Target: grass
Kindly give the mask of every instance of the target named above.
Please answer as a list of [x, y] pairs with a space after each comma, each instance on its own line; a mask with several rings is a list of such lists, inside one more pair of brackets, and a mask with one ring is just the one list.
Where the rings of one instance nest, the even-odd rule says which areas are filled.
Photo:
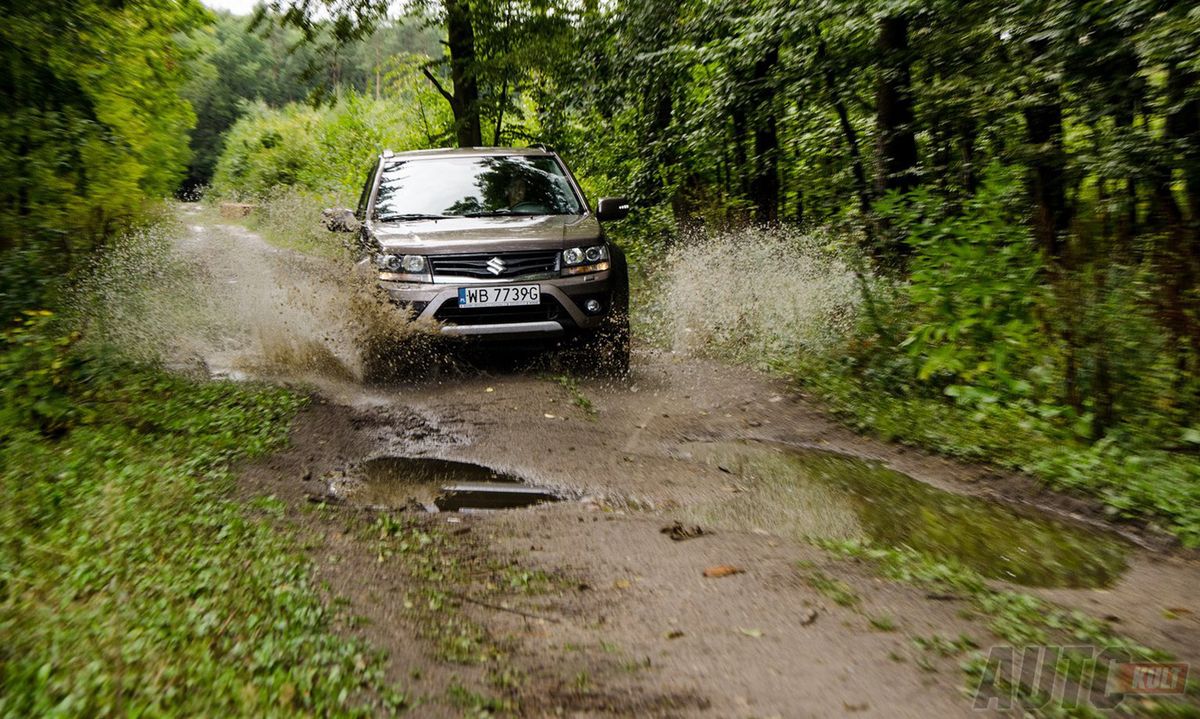
[[810, 571], [807, 576], [808, 584], [840, 606], [850, 608], [855, 607], [860, 603], [860, 598], [849, 585], [839, 580], [832, 578], [820, 571]]
[[569, 375], [559, 375], [554, 377], [554, 381], [568, 393], [571, 403], [582, 411], [588, 419], [595, 419], [597, 415], [597, 411], [589, 398], [585, 395], [580, 387], [577, 379]]
[[[293, 538], [277, 529], [278, 502], [267, 499], [245, 506], [232, 499], [231, 462], [269, 452], [286, 441], [288, 423], [305, 400], [282, 389], [226, 383], [196, 384], [154, 369], [107, 363], [84, 355], [67, 339], [35, 327], [7, 335], [0, 356], [0, 483], [5, 499], [0, 508], [0, 716], [231, 715], [288, 716], [381, 714], [401, 709], [407, 698], [383, 683], [380, 657], [364, 646], [335, 635], [338, 612], [323, 605], [308, 564]], [[54, 357], [48, 363], [31, 363], [30, 352]]]
[[321, 223], [321, 213], [323, 209], [336, 205], [336, 198], [324, 198], [295, 189], [286, 189], [272, 196], [253, 203], [256, 207], [249, 215], [233, 220], [221, 219], [215, 208], [206, 209], [206, 213], [213, 221], [226, 222], [236, 222], [261, 235], [269, 243], [277, 247], [331, 260], [344, 260], [346, 255], [345, 243], [353, 241], [355, 235], [347, 233], [330, 233]]

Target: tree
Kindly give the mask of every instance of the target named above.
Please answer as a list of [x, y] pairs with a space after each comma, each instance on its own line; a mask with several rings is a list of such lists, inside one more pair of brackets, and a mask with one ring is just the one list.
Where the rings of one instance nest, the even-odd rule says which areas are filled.
[[50, 240], [63, 261], [104, 241], [114, 230], [137, 214], [144, 199], [169, 193], [176, 187], [188, 157], [186, 134], [195, 119], [189, 104], [180, 95], [185, 55], [178, 38], [211, 20], [197, 0], [173, 2], [84, 0], [66, 4], [16, 0], [0, 10], [0, 158], [0, 250], [13, 247], [20, 239]]

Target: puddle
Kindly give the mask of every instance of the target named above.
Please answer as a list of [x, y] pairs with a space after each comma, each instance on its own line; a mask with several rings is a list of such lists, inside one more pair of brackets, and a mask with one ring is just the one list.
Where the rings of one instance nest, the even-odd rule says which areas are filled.
[[1005, 505], [943, 491], [874, 463], [825, 452], [747, 443], [692, 444], [693, 457], [730, 472], [729, 498], [693, 509], [691, 518], [714, 525], [836, 540], [859, 540], [882, 546], [907, 546], [934, 557], [953, 558], [990, 578], [1036, 587], [1104, 587], [1112, 583], [1125, 568], [1125, 545], [1114, 538], [1059, 520], [1020, 512]]
[[355, 505], [393, 508], [420, 507], [428, 511], [461, 511], [511, 509], [562, 500], [559, 496], [549, 490], [529, 484], [514, 476], [499, 473], [478, 464], [430, 458], [382, 457], [364, 462], [348, 477], [333, 484], [330, 489], [332, 493]]

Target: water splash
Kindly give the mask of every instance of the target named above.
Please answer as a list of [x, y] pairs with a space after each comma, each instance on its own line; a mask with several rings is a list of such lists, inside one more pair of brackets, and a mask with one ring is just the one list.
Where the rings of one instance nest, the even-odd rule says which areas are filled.
[[249, 377], [300, 382], [345, 381], [360, 382], [390, 366], [409, 367], [427, 359], [432, 327], [412, 322], [406, 313], [387, 302], [379, 291], [373, 273], [342, 256], [318, 257], [274, 247], [241, 226], [215, 222], [196, 206], [182, 206], [181, 220], [130, 236], [99, 257], [87, 277], [74, 292], [71, 301], [90, 338], [129, 359], [162, 363], [170, 367], [224, 377]]
[[718, 349], [744, 359], [793, 356], [800, 351], [822, 352], [845, 338], [858, 320], [860, 294], [855, 275], [844, 252], [833, 249], [836, 238], [822, 231], [805, 232], [786, 228], [746, 228], [687, 239], [674, 246], [658, 275], [659, 285], [651, 311], [667, 345], [677, 352], [705, 354]]

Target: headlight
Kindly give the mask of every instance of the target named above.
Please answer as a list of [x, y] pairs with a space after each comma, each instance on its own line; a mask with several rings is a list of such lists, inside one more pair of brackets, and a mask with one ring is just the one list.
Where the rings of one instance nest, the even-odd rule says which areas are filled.
[[606, 245], [596, 245], [583, 248], [577, 247], [566, 249], [562, 254], [564, 275], [576, 275], [603, 271], [609, 269], [609, 253]]
[[390, 281], [427, 282], [431, 281], [426, 257], [419, 255], [405, 255], [379, 254], [374, 257], [374, 261], [380, 272], [380, 279]]
[[563, 252], [563, 260], [565, 265], [572, 266], [586, 263], [593, 264], [604, 261], [608, 259], [608, 253], [607, 248], [603, 245], [597, 245], [584, 248], [576, 247], [568, 249]]
[[376, 257], [376, 262], [380, 269], [395, 272], [400, 271], [402, 266], [402, 258], [398, 256], [385, 254]]

